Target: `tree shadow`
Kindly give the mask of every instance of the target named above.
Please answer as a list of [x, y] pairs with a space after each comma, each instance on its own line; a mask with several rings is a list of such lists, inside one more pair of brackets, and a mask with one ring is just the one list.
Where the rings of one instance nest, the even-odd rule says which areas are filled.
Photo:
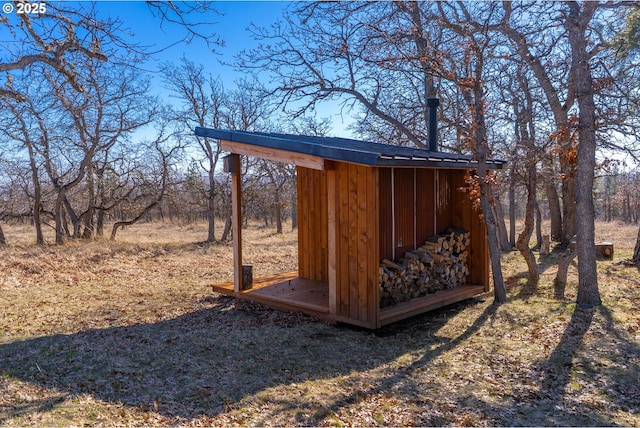
[[570, 382], [572, 370], [574, 366], [574, 360], [586, 334], [592, 324], [594, 312], [593, 309], [583, 310], [577, 308], [573, 312], [570, 320], [559, 342], [552, 352], [547, 361], [541, 365], [541, 374], [542, 378], [540, 387], [541, 393], [545, 395], [553, 401], [558, 401], [562, 400], [566, 387]]
[[[180, 420], [217, 415], [244, 398], [269, 388], [323, 378], [330, 378], [377, 367], [426, 344], [419, 341], [404, 342], [396, 337], [421, 331], [427, 342], [442, 343], [432, 332], [444, 326], [450, 317], [467, 308], [472, 302], [463, 303], [390, 326], [377, 336], [373, 332], [328, 325], [303, 315], [274, 311], [261, 306], [222, 296], [205, 300], [209, 307], [175, 318], [147, 324], [89, 330], [67, 335], [60, 334], [0, 344], [0, 375], [66, 394], [87, 394], [98, 400], [144, 409], [153, 409], [163, 416]], [[65, 400], [57, 398], [18, 404], [20, 408], [0, 412], [0, 425], [9, 419], [54, 408]], [[442, 351], [455, 347], [459, 340], [444, 344]], [[432, 355], [427, 353], [422, 364], [426, 364]], [[393, 346], [385, 346], [384, 341], [393, 341]]]
[[[523, 425], [543, 426], [613, 426], [614, 424], [609, 418], [599, 413], [595, 402], [592, 408], [586, 408], [583, 403], [575, 401], [572, 390], [581, 391], [581, 377], [604, 388], [609, 399], [607, 406], [618, 406], [623, 409], [630, 404], [627, 400], [630, 391], [625, 394], [617, 390], [619, 386], [628, 384], [628, 379], [638, 379], [638, 367], [631, 363], [629, 372], [622, 372], [617, 368], [608, 367], [597, 360], [606, 356], [599, 355], [594, 360], [585, 354], [584, 343], [586, 335], [594, 324], [594, 314], [598, 311], [610, 320], [611, 327], [613, 321], [607, 308], [601, 306], [596, 309], [575, 309], [558, 343], [547, 359], [534, 366], [534, 370], [539, 374], [539, 388], [519, 396], [515, 407], [510, 410], [512, 414], [519, 413], [524, 417]], [[640, 353], [637, 346], [618, 335], [616, 344], [626, 343], [625, 353], [633, 358], [638, 358]], [[616, 351], [605, 349], [603, 353]], [[636, 387], [636, 394], [640, 390]]]
[[[402, 396], [411, 397], [415, 396], [415, 391], [419, 389], [415, 374], [426, 367], [441, 355], [458, 347], [475, 334], [495, 315], [499, 305], [490, 304], [483, 311], [464, 332], [452, 339], [436, 336], [435, 332], [444, 325], [444, 321], [439, 324], [438, 319], [446, 320], [445, 316], [441, 318], [437, 312], [444, 314], [442, 310], [438, 311], [428, 320], [426, 315], [406, 320], [393, 326], [392, 330], [383, 333], [384, 337], [401, 339], [409, 335], [415, 335], [422, 324], [419, 318], [425, 320], [429, 329], [429, 333], [420, 347], [420, 353], [426, 348], [420, 358], [405, 366], [385, 369], [376, 382], [372, 382], [364, 388], [353, 388], [345, 392], [337, 399], [323, 406], [322, 413], [327, 414], [337, 414], [341, 408], [347, 407], [360, 401], [366, 397], [381, 394], [387, 394], [391, 391]], [[416, 421], [417, 426], [435, 426], [447, 424], [447, 420], [435, 420], [431, 419], [427, 421]], [[455, 312], [475, 303], [473, 301], [461, 302], [448, 311]], [[298, 402], [287, 402], [284, 408], [289, 410], [298, 408], [302, 403]], [[303, 425], [313, 425], [314, 419], [298, 421]]]

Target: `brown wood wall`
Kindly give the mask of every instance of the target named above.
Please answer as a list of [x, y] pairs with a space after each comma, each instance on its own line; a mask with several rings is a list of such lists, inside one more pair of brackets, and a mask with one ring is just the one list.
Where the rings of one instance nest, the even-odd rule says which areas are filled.
[[470, 273], [468, 282], [472, 284], [484, 285], [485, 291], [489, 291], [489, 255], [485, 224], [480, 219], [480, 214], [479, 210], [474, 209], [472, 202], [469, 198], [467, 193], [460, 191], [459, 189], [466, 186], [464, 179], [465, 174], [465, 170], [453, 170], [451, 173], [451, 179], [452, 187], [455, 189], [451, 203], [452, 211], [452, 221], [460, 227], [464, 228], [470, 232], [471, 246], [469, 250], [470, 254], [468, 260]]
[[378, 240], [378, 170], [374, 168], [344, 163], [337, 163], [335, 172], [336, 244], [336, 255], [335, 260], [337, 305], [336, 312], [338, 316], [356, 320], [363, 326], [377, 327], [379, 306], [378, 269], [379, 269]]
[[297, 185], [299, 226], [298, 224], [299, 277], [322, 281], [328, 281], [328, 253], [327, 210], [327, 187], [326, 172], [302, 167], [297, 167]]
[[[358, 165], [336, 162], [332, 172], [320, 171], [299, 167], [297, 171], [299, 228], [298, 234], [299, 256], [299, 277], [325, 281], [329, 281], [329, 271], [335, 272], [335, 292], [329, 295], [335, 295], [335, 314], [339, 318], [347, 318], [361, 325], [373, 328], [377, 326], [379, 306], [378, 274], [379, 260], [378, 247], [378, 169]], [[329, 228], [328, 223], [331, 213], [335, 219], [334, 235], [332, 240], [328, 239]], [[335, 242], [335, 254], [330, 258], [328, 251], [328, 241]], [[328, 211], [328, 197], [333, 197], [333, 214]], [[334, 184], [334, 189], [327, 189], [327, 183]], [[332, 174], [331, 180], [327, 180], [328, 174]], [[334, 266], [328, 266], [332, 259]]]
[[[448, 194], [446, 180], [438, 180], [437, 176], [443, 172], [431, 169], [392, 168], [380, 168], [380, 258], [396, 259], [402, 256], [405, 252], [413, 250], [436, 231], [434, 224], [434, 192]], [[449, 214], [449, 208], [446, 203], [438, 204], [438, 219]], [[441, 183], [444, 190], [434, 188], [437, 182]]]
[[[335, 290], [329, 294], [335, 297], [333, 309], [336, 316], [367, 327], [379, 327], [379, 309], [378, 266], [382, 258], [398, 258], [422, 244], [428, 237], [441, 232], [448, 226], [462, 227], [471, 232], [470, 265], [470, 283], [483, 284], [488, 291], [488, 256], [485, 229], [466, 194], [459, 190], [464, 184], [464, 170], [451, 170], [396, 168], [374, 168], [335, 161], [333, 170], [329, 172], [297, 167], [299, 225], [299, 277], [329, 282], [330, 273], [335, 271]], [[329, 214], [335, 219], [334, 236], [329, 237]], [[335, 254], [329, 255], [328, 242], [335, 242]], [[395, 228], [392, 220], [395, 212]], [[392, 175], [394, 186], [392, 193]], [[327, 198], [333, 198], [330, 204]]]

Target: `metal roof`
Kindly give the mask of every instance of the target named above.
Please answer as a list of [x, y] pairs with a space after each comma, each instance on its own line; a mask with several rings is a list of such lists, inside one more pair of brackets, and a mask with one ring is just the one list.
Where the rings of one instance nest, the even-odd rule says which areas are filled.
[[[471, 156], [385, 144], [343, 138], [306, 136], [271, 133], [236, 131], [196, 127], [194, 135], [287, 151], [320, 157], [326, 159], [375, 166], [404, 167], [434, 167], [457, 168], [474, 168], [478, 164]], [[493, 169], [500, 169], [507, 161], [496, 159], [488, 159], [487, 167]]]

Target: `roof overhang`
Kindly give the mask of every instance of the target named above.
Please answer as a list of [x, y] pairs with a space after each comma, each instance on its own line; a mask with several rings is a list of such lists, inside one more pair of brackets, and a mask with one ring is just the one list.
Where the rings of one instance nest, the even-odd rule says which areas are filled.
[[[477, 163], [471, 156], [425, 150], [342, 138], [289, 135], [283, 134], [235, 131], [198, 127], [194, 130], [196, 136], [218, 139], [223, 150], [278, 162], [282, 162], [319, 170], [330, 169], [334, 160], [371, 166], [391, 167], [444, 168], [469, 169], [477, 167]], [[506, 160], [489, 159], [486, 166], [491, 169], [501, 169]]]

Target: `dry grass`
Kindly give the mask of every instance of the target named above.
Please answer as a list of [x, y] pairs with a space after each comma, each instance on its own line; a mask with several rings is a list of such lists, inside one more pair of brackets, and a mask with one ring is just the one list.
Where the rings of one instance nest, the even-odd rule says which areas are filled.
[[[598, 225], [599, 238], [615, 242], [616, 261], [599, 261], [599, 281], [604, 304], [592, 313], [574, 311], [575, 266], [571, 267], [566, 301], [553, 300], [554, 254], [539, 261], [543, 272], [539, 284], [527, 284], [524, 262], [515, 252], [504, 256], [504, 268], [509, 288], [510, 303], [494, 308], [490, 295], [407, 320], [374, 332], [329, 325], [301, 315], [278, 312], [210, 293], [209, 284], [231, 278], [231, 246], [202, 244], [205, 226], [137, 225], [119, 233], [118, 241], [37, 247], [30, 244], [32, 232], [29, 228], [2, 225], [12, 246], [0, 250], [0, 416], [0, 425], [63, 426], [270, 425], [306, 426], [381, 425], [640, 425], [640, 314], [640, 271], [615, 263], [631, 255], [637, 229], [620, 225]], [[245, 235], [245, 248], [258, 274], [296, 269], [295, 234], [276, 235], [252, 226]]]

